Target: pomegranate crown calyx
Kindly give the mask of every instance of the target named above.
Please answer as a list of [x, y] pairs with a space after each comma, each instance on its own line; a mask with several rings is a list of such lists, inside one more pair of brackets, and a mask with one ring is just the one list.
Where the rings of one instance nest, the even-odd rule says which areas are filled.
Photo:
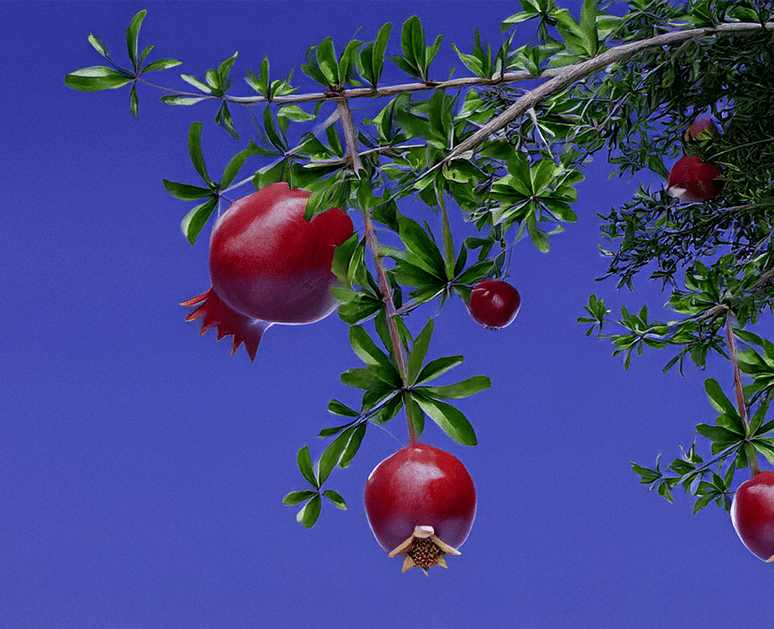
[[404, 573], [414, 567], [420, 567], [428, 577], [428, 569], [435, 565], [448, 568], [445, 559], [445, 554], [460, 555], [460, 551], [450, 546], [437, 537], [432, 526], [424, 525], [418, 525], [411, 536], [388, 554], [390, 558], [400, 555], [404, 556], [404, 561], [402, 569]]

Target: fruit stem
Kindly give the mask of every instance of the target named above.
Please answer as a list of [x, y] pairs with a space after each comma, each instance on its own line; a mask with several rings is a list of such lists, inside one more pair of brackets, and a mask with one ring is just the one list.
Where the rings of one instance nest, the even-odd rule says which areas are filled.
[[[735, 339], [731, 324], [731, 319], [732, 313], [729, 311], [726, 316], [725, 326], [726, 330], [726, 334], [733, 371], [737, 406], [739, 414], [745, 427], [749, 429], [749, 424], [741, 376], [741, 371], [739, 367]], [[751, 473], [751, 477], [755, 477], [759, 472], [757, 456], [748, 461], [750, 466]]]
[[[407, 359], [403, 345], [401, 341], [395, 321], [396, 313], [392, 296], [392, 291], [387, 276], [380, 249], [379, 241], [368, 209], [360, 208], [364, 223], [364, 233], [367, 244], [372, 254], [376, 271], [377, 280], [385, 307], [386, 317], [394, 359], [404, 387], [409, 387], [408, 376]], [[352, 169], [356, 176], [359, 170], [364, 169], [360, 159], [356, 133], [351, 111], [346, 98], [338, 98], [337, 103], [349, 155], [352, 161]], [[417, 439], [415, 427], [413, 405], [406, 403], [405, 407], [410, 445], [416, 443]]]

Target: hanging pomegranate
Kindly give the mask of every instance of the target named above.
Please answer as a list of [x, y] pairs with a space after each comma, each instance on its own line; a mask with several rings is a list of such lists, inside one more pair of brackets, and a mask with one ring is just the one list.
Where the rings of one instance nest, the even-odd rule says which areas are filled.
[[283, 181], [268, 186], [233, 203], [216, 222], [210, 241], [209, 268], [213, 286], [206, 292], [181, 303], [186, 307], [197, 307], [185, 319], [189, 321], [202, 319], [202, 334], [213, 327], [217, 327], [217, 340], [233, 334], [232, 355], [242, 343], [253, 361], [264, 331], [273, 324], [306, 324], [315, 322], [331, 314], [338, 304], [330, 290], [337, 280], [331, 270], [334, 249], [353, 233], [353, 223], [344, 210], [333, 208], [308, 221], [303, 217], [310, 191], [291, 189]]
[[667, 188], [667, 192], [681, 201], [690, 203], [706, 201], [719, 195], [722, 189], [722, 172], [719, 167], [710, 162], [703, 162], [697, 155], [686, 155], [676, 162], [669, 173]]
[[753, 478], [745, 482], [736, 490], [731, 509], [731, 516], [733, 525], [739, 537], [749, 551], [759, 558], [767, 562], [774, 562], [774, 471], [761, 471]]
[[472, 289], [469, 304], [469, 311], [473, 319], [484, 327], [492, 329], [499, 329], [510, 325], [518, 313], [521, 303], [521, 297], [517, 290], [507, 282], [500, 280], [486, 279], [477, 283]]
[[464, 465], [450, 453], [426, 444], [415, 443], [403, 448], [377, 465], [367, 479], [364, 496], [365, 508], [370, 527], [379, 544], [393, 557], [399, 555], [404, 557], [403, 573], [416, 566], [425, 572], [434, 565], [446, 566], [444, 554], [460, 555], [458, 548], [467, 538], [475, 518], [476, 498], [474, 483]]

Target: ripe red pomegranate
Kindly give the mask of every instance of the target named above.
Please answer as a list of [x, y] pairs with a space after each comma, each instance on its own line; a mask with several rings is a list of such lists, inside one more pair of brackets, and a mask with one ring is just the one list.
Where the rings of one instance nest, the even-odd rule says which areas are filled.
[[217, 221], [211, 236], [209, 264], [212, 286], [207, 292], [183, 302], [184, 307], [198, 307], [185, 318], [190, 321], [203, 318], [201, 334], [217, 325], [217, 339], [233, 334], [232, 355], [242, 342], [253, 361], [264, 330], [273, 324], [309, 324], [328, 316], [338, 305], [330, 290], [337, 280], [331, 269], [334, 249], [353, 233], [353, 222], [342, 209], [333, 208], [307, 222], [303, 216], [310, 191], [290, 189], [283, 181], [268, 186], [233, 203]]
[[457, 549], [467, 538], [474, 520], [476, 505], [475, 487], [467, 470], [457, 458], [445, 451], [423, 443], [415, 443], [400, 450], [377, 465], [367, 479], [364, 496], [365, 508], [370, 527], [379, 544], [393, 556], [404, 556], [403, 573], [416, 566], [425, 572], [434, 565], [446, 566], [444, 554], [460, 554]]
[[768, 562], [774, 562], [774, 471], [761, 471], [753, 478], [745, 482], [737, 489], [732, 503], [731, 512], [732, 523], [739, 537], [749, 551], [761, 559]]
[[722, 172], [716, 165], [709, 162], [703, 162], [695, 155], [687, 155], [677, 161], [670, 172], [666, 192], [684, 202], [703, 202], [719, 195], [722, 188]]
[[520, 295], [516, 289], [506, 282], [501, 280], [485, 279], [476, 284], [472, 290], [469, 303], [469, 311], [474, 320], [483, 326], [492, 329], [499, 329], [508, 326], [515, 318], [518, 313], [521, 303]]
[[684, 137], [686, 141], [691, 140], [708, 140], [713, 138], [717, 133], [717, 128], [713, 121], [710, 117], [700, 117], [684, 132]]

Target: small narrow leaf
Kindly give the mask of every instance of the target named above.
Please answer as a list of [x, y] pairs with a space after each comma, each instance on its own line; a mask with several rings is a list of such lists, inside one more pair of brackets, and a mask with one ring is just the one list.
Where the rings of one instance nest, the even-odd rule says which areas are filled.
[[132, 81], [133, 79], [111, 68], [103, 66], [90, 66], [65, 75], [65, 82], [66, 86], [79, 91], [92, 92], [118, 88]]
[[472, 446], [477, 445], [477, 441], [473, 427], [462, 412], [448, 404], [419, 395], [415, 394], [413, 398], [423, 411], [425, 413], [455, 441], [463, 445]]
[[191, 245], [195, 244], [197, 237], [211, 216], [217, 206], [218, 199], [214, 197], [204, 203], [197, 206], [187, 213], [181, 222], [181, 229]]
[[306, 528], [308, 529], [313, 527], [317, 521], [319, 517], [321, 509], [321, 498], [319, 494], [313, 497], [299, 512], [296, 519]]
[[216, 186], [207, 171], [201, 147], [201, 142], [202, 122], [193, 122], [189, 128], [188, 141], [188, 148], [190, 157], [194, 167], [200, 176], [210, 187]]
[[335, 507], [342, 510], [346, 510], [347, 506], [345, 501], [342, 496], [333, 490], [328, 489], [323, 491], [322, 495], [326, 497]]
[[319, 489], [320, 485], [317, 480], [308, 446], [304, 446], [298, 451], [297, 458], [298, 467], [303, 477], [313, 486], [317, 489]]
[[300, 491], [294, 491], [287, 494], [283, 499], [283, 505], [288, 506], [294, 506], [299, 504], [312, 497], [318, 493], [312, 490], [302, 490]]
[[414, 384], [419, 374], [428, 351], [430, 342], [434, 328], [434, 319], [430, 318], [427, 323], [414, 342], [414, 344], [408, 360], [408, 380], [410, 384]]

